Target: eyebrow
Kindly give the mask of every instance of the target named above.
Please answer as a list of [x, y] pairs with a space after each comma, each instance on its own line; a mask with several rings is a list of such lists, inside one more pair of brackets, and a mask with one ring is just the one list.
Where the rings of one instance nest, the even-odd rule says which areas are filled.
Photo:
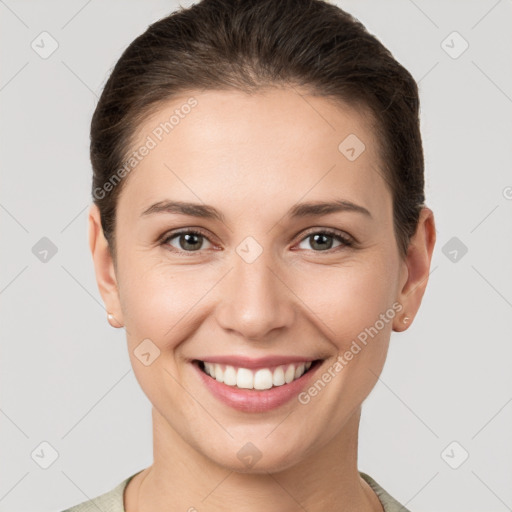
[[[326, 201], [319, 201], [300, 203], [293, 206], [285, 216], [290, 219], [325, 215], [338, 212], [356, 212], [372, 218], [371, 213], [365, 208], [352, 202], [345, 200]], [[142, 212], [141, 216], [151, 215], [157, 213], [164, 213], [179, 214], [202, 218], [218, 220], [224, 222], [225, 218], [222, 213], [212, 206], [201, 204], [186, 202], [165, 200], [154, 204]]]

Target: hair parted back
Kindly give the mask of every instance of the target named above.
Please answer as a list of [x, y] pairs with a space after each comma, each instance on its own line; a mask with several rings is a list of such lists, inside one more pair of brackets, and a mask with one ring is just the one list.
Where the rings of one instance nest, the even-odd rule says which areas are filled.
[[96, 194], [123, 165], [131, 151], [137, 130], [147, 117], [172, 98], [190, 91], [232, 89], [255, 93], [269, 87], [294, 85], [313, 94], [353, 106], [370, 113], [381, 159], [382, 176], [387, 182], [393, 197], [393, 218], [398, 247], [402, 258], [406, 255], [410, 237], [414, 234], [424, 202], [424, 163], [419, 121], [419, 97], [417, 84], [411, 75], [373, 35], [355, 18], [338, 7], [322, 0], [203, 0], [189, 8], [178, 10], [152, 24], [125, 49], [108, 78], [92, 118], [90, 137], [90, 155], [93, 171], [93, 200], [99, 207], [103, 231], [115, 260], [115, 232], [116, 206], [126, 177], [107, 193]]

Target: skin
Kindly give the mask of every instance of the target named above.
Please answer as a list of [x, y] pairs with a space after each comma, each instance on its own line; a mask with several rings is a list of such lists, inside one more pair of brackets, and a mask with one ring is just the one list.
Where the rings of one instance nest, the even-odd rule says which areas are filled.
[[[383, 511], [378, 498], [357, 472], [358, 429], [362, 403], [372, 390], [385, 363], [391, 331], [404, 331], [413, 321], [425, 291], [435, 239], [433, 211], [425, 207], [405, 259], [400, 257], [393, 228], [391, 191], [382, 177], [377, 142], [363, 112], [315, 96], [298, 94], [298, 88], [265, 89], [251, 96], [238, 91], [199, 91], [171, 100], [139, 127], [137, 148], [156, 127], [193, 94], [199, 104], [131, 171], [119, 198], [116, 222], [117, 254], [115, 263], [101, 229], [99, 211], [94, 204], [89, 211], [89, 239], [98, 286], [114, 327], [125, 326], [130, 357], [136, 378], [153, 406], [154, 464], [131, 479], [124, 496], [126, 512], [164, 510], [280, 512], [303, 510]], [[317, 375], [321, 376], [365, 329], [376, 322], [396, 301], [404, 307], [306, 406], [294, 399], [274, 410], [261, 413], [239, 412], [218, 401], [204, 386], [189, 361], [215, 355], [297, 355], [324, 359]], [[224, 222], [169, 213], [140, 216], [150, 205], [166, 199], [212, 204], [225, 215]], [[371, 217], [351, 210], [313, 217], [286, 219], [286, 212], [298, 202], [344, 199], [369, 209]], [[358, 241], [353, 248], [331, 237], [332, 248], [316, 245], [309, 231], [320, 232], [330, 227]], [[338, 144], [353, 132], [367, 147], [355, 161], [349, 161], [338, 149]], [[174, 229], [202, 228], [206, 236], [193, 241], [195, 250], [178, 236], [164, 244], [158, 238]], [[147, 367], [133, 353], [142, 340], [150, 338], [161, 354]], [[249, 265], [235, 250], [250, 235], [262, 247], [262, 254]], [[253, 443], [263, 456], [252, 468], [245, 467], [236, 454], [247, 442]], [[405, 314], [412, 320], [403, 324]]]

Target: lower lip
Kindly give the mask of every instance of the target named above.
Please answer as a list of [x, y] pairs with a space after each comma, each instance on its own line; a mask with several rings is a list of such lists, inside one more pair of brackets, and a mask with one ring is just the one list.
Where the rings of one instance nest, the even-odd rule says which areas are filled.
[[263, 412], [271, 410], [281, 406], [295, 397], [305, 388], [320, 365], [320, 361], [317, 361], [308, 371], [299, 378], [290, 383], [279, 386], [273, 387], [267, 390], [242, 389], [222, 383], [211, 377], [201, 370], [197, 362], [192, 363], [203, 382], [215, 397], [225, 404], [235, 409], [245, 412]]

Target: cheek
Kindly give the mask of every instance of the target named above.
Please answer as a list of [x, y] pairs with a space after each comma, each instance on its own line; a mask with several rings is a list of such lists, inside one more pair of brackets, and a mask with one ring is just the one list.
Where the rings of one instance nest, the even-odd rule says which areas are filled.
[[[315, 314], [309, 315], [312, 319], [317, 318], [316, 323], [330, 340], [341, 350], [346, 350], [351, 341], [376, 324], [383, 335], [390, 332], [392, 321], [395, 311], [392, 307], [394, 301], [396, 287], [394, 265], [394, 261], [381, 254], [376, 256], [357, 259], [356, 257], [337, 267], [318, 267], [303, 273], [302, 277], [296, 280], [294, 290], [306, 306], [304, 310], [309, 309]], [[382, 326], [381, 314], [385, 314], [388, 313]]]
[[129, 340], [134, 344], [138, 340], [149, 338], [161, 349], [171, 348], [185, 338], [188, 332], [194, 331], [194, 317], [201, 308], [201, 301], [219, 278], [210, 271], [200, 270], [191, 266], [173, 266], [144, 257], [125, 258], [122, 276], [121, 303]]
[[128, 261], [124, 268], [129, 269], [129, 277], [123, 281], [122, 294], [122, 305], [125, 322], [130, 359], [136, 377], [142, 389], [153, 405], [164, 404], [168, 392], [175, 397], [180, 396], [179, 389], [175, 387], [175, 380], [180, 380], [182, 368], [175, 352], [176, 347], [192, 336], [201, 322], [196, 316], [201, 306], [200, 298], [206, 295], [210, 286], [200, 278], [200, 272], [178, 270], [158, 264], [148, 265], [144, 262]]

